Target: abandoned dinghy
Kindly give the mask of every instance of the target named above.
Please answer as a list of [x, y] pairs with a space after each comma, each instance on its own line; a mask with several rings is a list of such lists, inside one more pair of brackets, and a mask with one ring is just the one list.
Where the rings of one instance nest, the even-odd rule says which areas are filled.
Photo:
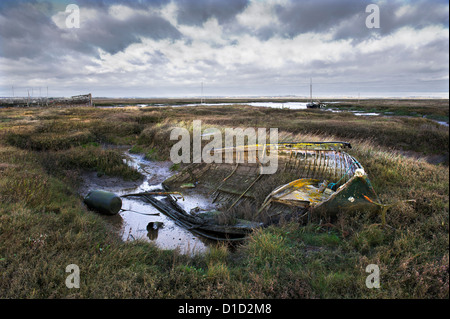
[[[224, 157], [221, 163], [195, 163], [187, 165], [178, 173], [163, 182], [164, 191], [182, 192], [185, 184], [200, 186], [208, 190], [212, 203], [216, 204], [219, 209], [195, 215], [182, 209], [177, 203], [174, 197], [170, 196], [158, 200], [152, 197], [146, 199], [163, 212], [199, 235], [218, 240], [238, 240], [243, 238], [254, 229], [271, 222], [282, 214], [298, 215], [307, 212], [329, 216], [333, 216], [340, 212], [359, 211], [373, 211], [377, 209], [377, 196], [363, 167], [355, 158], [344, 151], [352, 147], [345, 142], [304, 142], [300, 143], [283, 143], [259, 145], [249, 145], [233, 148], [232, 157], [234, 161], [227, 163], [224, 155], [230, 155], [230, 149], [212, 149], [211, 152], [219, 152]], [[278, 167], [275, 174], [262, 174], [263, 161], [257, 157], [255, 162], [250, 160], [262, 147], [262, 156], [277, 153]], [[253, 210], [254, 221], [237, 218], [235, 212], [239, 210]], [[265, 215], [267, 220], [264, 224], [255, 217]], [[226, 220], [226, 223], [218, 223], [219, 217]], [[228, 215], [234, 215], [229, 218], [222, 218]]]

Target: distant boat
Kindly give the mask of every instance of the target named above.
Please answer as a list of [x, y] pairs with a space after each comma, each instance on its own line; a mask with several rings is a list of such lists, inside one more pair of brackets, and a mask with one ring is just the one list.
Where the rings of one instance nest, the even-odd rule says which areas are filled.
[[323, 106], [324, 105], [317, 101], [315, 102], [310, 102], [306, 104], [306, 107], [309, 108], [322, 108]]
[[311, 78], [310, 85], [310, 102], [306, 104], [306, 107], [309, 108], [322, 108], [323, 106], [323, 104], [322, 104], [318, 101], [313, 102], [312, 99], [312, 80]]

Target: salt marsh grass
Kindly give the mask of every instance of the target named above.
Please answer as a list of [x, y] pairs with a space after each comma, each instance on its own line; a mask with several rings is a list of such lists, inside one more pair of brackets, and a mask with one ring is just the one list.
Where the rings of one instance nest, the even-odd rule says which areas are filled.
[[[351, 114], [325, 112], [313, 110], [284, 110], [243, 106], [99, 109], [95, 108], [30, 109], [22, 108], [0, 110], [0, 297], [5, 298], [448, 298], [449, 278], [448, 274], [449, 206], [448, 129], [423, 118], [387, 117], [359, 118]], [[232, 250], [215, 246], [204, 255], [182, 255], [177, 251], [163, 251], [144, 241], [123, 242], [120, 237], [102, 217], [87, 210], [76, 190], [83, 170], [91, 170], [104, 174], [129, 179], [139, 178], [139, 174], [124, 163], [121, 151], [112, 146], [128, 145], [137, 152], [148, 153], [151, 149], [158, 160], [167, 160], [172, 143], [168, 143], [171, 126], [189, 127], [194, 118], [214, 127], [278, 127], [281, 141], [319, 141], [342, 140], [352, 143], [351, 153], [363, 164], [382, 203], [391, 203], [406, 199], [415, 199], [416, 203], [400, 203], [387, 211], [387, 228], [379, 227], [380, 215], [361, 212], [328, 220], [313, 216], [309, 225], [286, 221], [255, 232], [241, 245]], [[364, 285], [367, 264], [378, 264], [381, 272], [381, 289], [370, 289]], [[64, 284], [66, 276], [65, 267], [73, 263], [79, 265], [81, 273], [80, 289], [68, 289]], [[439, 159], [430, 162], [430, 156]]]

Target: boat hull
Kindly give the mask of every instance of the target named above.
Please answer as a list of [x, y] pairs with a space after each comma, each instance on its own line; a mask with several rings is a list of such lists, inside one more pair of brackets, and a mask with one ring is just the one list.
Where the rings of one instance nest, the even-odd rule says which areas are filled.
[[366, 212], [364, 213], [373, 212], [379, 210], [378, 206], [374, 202], [378, 202], [377, 196], [366, 174], [363, 176], [354, 176], [346, 183], [340, 187], [327, 199], [313, 206], [311, 210], [315, 213], [328, 216], [335, 216], [339, 213], [344, 212], [344, 213], [355, 212]]

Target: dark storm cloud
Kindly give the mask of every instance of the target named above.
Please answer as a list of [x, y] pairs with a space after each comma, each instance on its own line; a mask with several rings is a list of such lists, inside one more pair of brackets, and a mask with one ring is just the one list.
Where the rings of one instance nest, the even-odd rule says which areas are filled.
[[[0, 14], [0, 55], [9, 58], [17, 58], [24, 57], [31, 58], [43, 54], [51, 55], [74, 51], [95, 55], [98, 47], [107, 52], [113, 54], [123, 50], [131, 44], [140, 42], [140, 37], [146, 37], [154, 39], [177, 39], [181, 36], [180, 32], [165, 19], [152, 13], [136, 13], [124, 20], [115, 19], [108, 12], [109, 7], [100, 2], [79, 1], [86, 2], [86, 6], [80, 5], [80, 17], [83, 13], [83, 9], [95, 7], [97, 15], [95, 19], [84, 21], [84, 25], [78, 29], [59, 29], [52, 20], [48, 13], [52, 6], [48, 3], [26, 2], [19, 2], [3, 4]], [[162, 1], [146, 1], [155, 6]], [[52, 49], [52, 53], [47, 53], [49, 45]], [[116, 3], [126, 3], [130, 1], [116, 1]], [[134, 2], [134, 6], [146, 4]]]
[[80, 6], [93, 7], [108, 7], [112, 5], [116, 5], [119, 4], [134, 8], [160, 7], [170, 2], [169, 0], [79, 0], [70, 2], [75, 3]]
[[196, 25], [200, 26], [210, 18], [216, 18], [221, 24], [229, 21], [235, 18], [235, 16], [244, 10], [249, 3], [249, 0], [229, 0], [225, 1], [221, 0], [180, 0], [174, 1], [178, 7], [178, 22], [182, 24], [192, 25]]
[[37, 56], [41, 54], [44, 48], [48, 43], [48, 38], [58, 37], [59, 30], [54, 24], [50, 17], [40, 10], [36, 10], [32, 3], [16, 3], [14, 6], [11, 2], [8, 8], [4, 2], [0, 16], [0, 52], [2, 56], [9, 58], [27, 57], [29, 58]]
[[9, 8], [13, 6], [17, 6], [18, 4], [29, 3], [37, 3], [37, 1], [33, 0], [32, 1], [22, 0], [3, 0], [1, 1], [0, 2], [0, 10], [2, 10], [6, 8]]
[[[448, 7], [448, 1], [414, 1], [410, 2], [400, 1], [391, 1], [379, 3], [380, 15], [380, 29], [368, 29], [365, 23], [369, 13], [365, 12], [367, 4], [376, 3], [376, 1], [362, 0], [343, 0], [339, 1], [329, 0], [318, 1], [307, 0], [305, 1], [292, 1], [287, 5], [277, 6], [276, 14], [282, 26], [271, 32], [287, 37], [294, 37], [300, 34], [308, 32], [323, 33], [327, 32], [333, 34], [333, 39], [359, 39], [371, 36], [375, 32], [384, 35], [391, 33], [402, 27], [408, 26], [418, 29], [432, 25], [441, 25], [445, 27], [449, 26]], [[399, 9], [405, 5], [409, 5], [401, 16], [397, 14]]]
[[392, 32], [392, 31], [404, 26], [409, 26], [418, 29], [433, 25], [441, 25], [448, 28], [449, 22], [448, 8], [448, 2], [432, 1], [433, 5], [430, 5], [430, 1], [414, 1], [411, 5], [402, 15], [398, 16], [395, 14], [400, 7], [401, 3], [396, 1], [397, 2], [388, 2], [380, 6], [380, 11], [382, 27], [380, 28], [380, 32], [386, 34]]
[[440, 1], [431, 1], [432, 5], [430, 5], [430, 1], [420, 1], [411, 2], [410, 5], [405, 7], [405, 3], [398, 1], [392, 1], [379, 4], [380, 12], [380, 29], [369, 29], [362, 27], [358, 28], [354, 26], [365, 26], [365, 21], [367, 17], [368, 13], [359, 13], [350, 18], [350, 20], [344, 21], [336, 30], [334, 37], [336, 39], [348, 38], [359, 39], [370, 36], [375, 32], [380, 35], [388, 35], [403, 27], [410, 27], [416, 29], [421, 29], [429, 26], [436, 25], [448, 28], [449, 23], [448, 8], [447, 10], [448, 3]]
[[285, 6], [277, 6], [276, 13], [281, 24], [283, 34], [292, 37], [302, 33], [311, 32], [321, 32], [329, 30], [355, 15], [365, 12], [365, 8], [369, 2], [358, 0], [343, 0], [339, 1], [329, 0], [318, 1], [310, 0], [304, 1], [293, 1]]
[[83, 27], [77, 30], [77, 35], [80, 41], [89, 44], [94, 47], [98, 47], [111, 54], [114, 54], [125, 49], [131, 44], [140, 42], [140, 37], [145, 37], [157, 40], [164, 39], [177, 39], [181, 37], [180, 32], [166, 20], [163, 18], [151, 13], [146, 14], [136, 13], [124, 20], [119, 20], [110, 16], [107, 11], [99, 11], [97, 19], [87, 21]]

